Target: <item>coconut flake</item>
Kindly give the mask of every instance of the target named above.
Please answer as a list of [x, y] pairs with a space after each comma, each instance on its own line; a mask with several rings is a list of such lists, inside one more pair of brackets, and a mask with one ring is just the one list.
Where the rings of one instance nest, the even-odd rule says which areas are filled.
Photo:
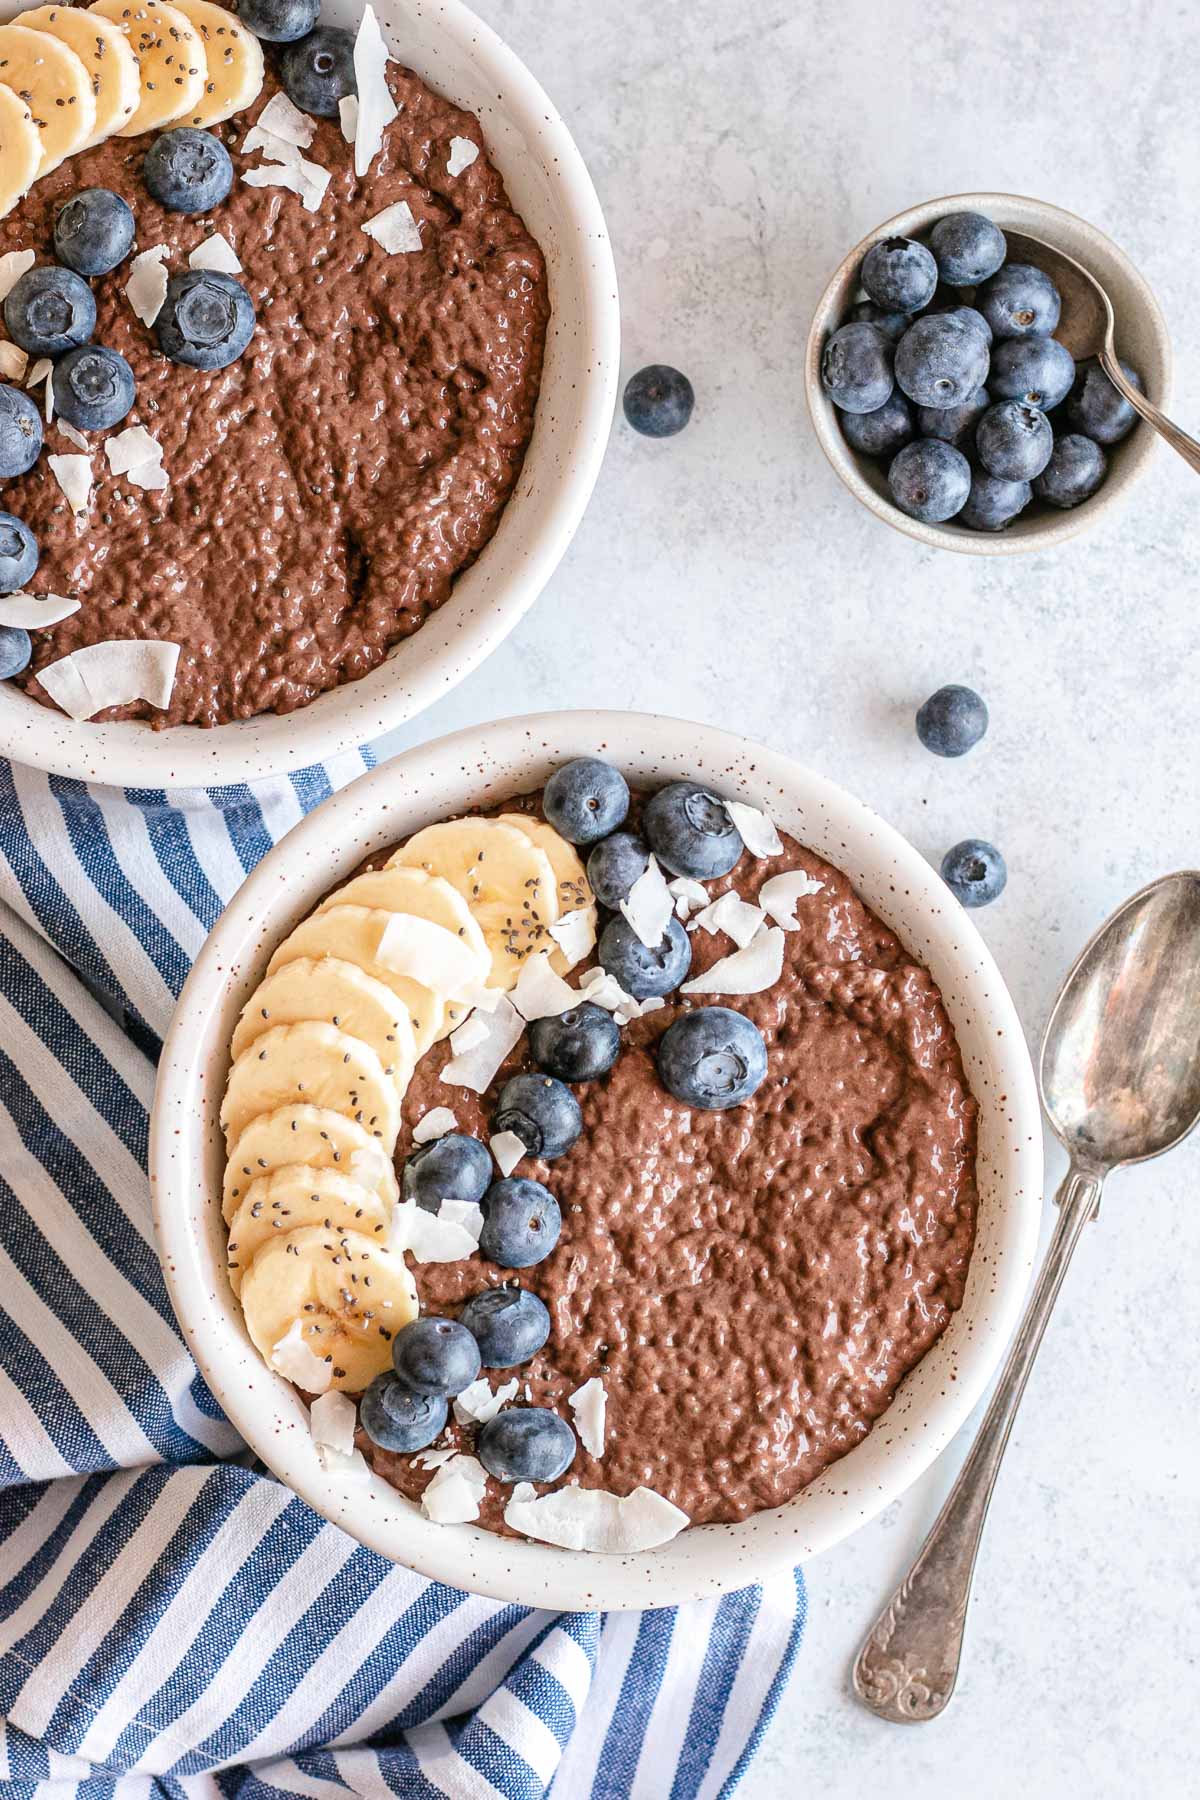
[[456, 1130], [458, 1121], [453, 1111], [446, 1107], [442, 1106], [433, 1108], [422, 1117], [412, 1131], [412, 1141], [416, 1144], [424, 1144]]
[[314, 1400], [310, 1408], [310, 1429], [315, 1445], [327, 1447], [346, 1457], [353, 1451], [356, 1422], [356, 1407], [347, 1395], [337, 1390], [329, 1389]]
[[364, 223], [361, 229], [381, 245], [389, 255], [416, 252], [422, 249], [420, 227], [407, 202], [401, 201], [393, 204]]
[[739, 948], [745, 948], [753, 939], [766, 916], [762, 908], [743, 901], [734, 890], [729, 890], [688, 921], [688, 931], [700, 929], [710, 933], [723, 932], [734, 940]]
[[397, 115], [398, 109], [393, 100], [386, 76], [388, 53], [373, 7], [368, 4], [365, 8], [356, 38], [353, 55], [358, 103], [355, 131], [355, 173], [360, 178], [364, 176], [381, 148], [385, 129]]
[[421, 1496], [422, 1509], [431, 1521], [442, 1524], [470, 1522], [478, 1517], [480, 1504], [486, 1491], [487, 1475], [476, 1457], [459, 1453], [451, 1457], [437, 1469]]
[[33, 266], [36, 260], [36, 253], [31, 250], [18, 250], [0, 254], [0, 302], [5, 299], [21, 276]]
[[622, 988], [616, 978], [601, 969], [597, 968], [588, 972], [581, 983], [579, 991], [580, 997], [613, 1013], [626, 1012], [629, 1017], [637, 1016], [638, 1002]]
[[528, 1146], [512, 1131], [503, 1131], [492, 1136], [489, 1141], [490, 1150], [503, 1176], [509, 1177], [522, 1158], [528, 1154]]
[[128, 471], [126, 478], [130, 485], [149, 491], [163, 491], [168, 485], [169, 477], [161, 463], [148, 462], [140, 464]]
[[686, 921], [694, 909], [706, 907], [710, 899], [705, 888], [697, 881], [691, 878], [680, 877], [671, 881], [668, 885], [670, 894], [674, 897], [676, 914], [681, 920]]
[[800, 929], [795, 912], [797, 900], [822, 891], [822, 884], [800, 871], [786, 871], [768, 879], [759, 890], [758, 899], [760, 907], [786, 931]]
[[259, 123], [252, 127], [241, 146], [243, 155], [251, 155], [257, 149], [269, 161], [299, 169], [303, 160], [296, 144]]
[[58, 429], [64, 437], [82, 451], [90, 453], [91, 446], [87, 437], [68, 422], [60, 418], [58, 422]]
[[53, 381], [53, 372], [51, 371], [45, 378], [44, 414], [47, 424], [53, 423], [55, 411], [55, 399]]
[[593, 1376], [567, 1398], [575, 1417], [575, 1428], [581, 1444], [592, 1457], [598, 1459], [603, 1456], [605, 1448], [606, 1391], [600, 1378]]
[[169, 254], [169, 246], [161, 244], [147, 249], [135, 257], [130, 267], [130, 277], [124, 290], [129, 303], [142, 323], [148, 327], [153, 325], [165, 300], [168, 280], [163, 261]]
[[782, 854], [783, 846], [774, 825], [764, 812], [744, 803], [733, 801], [723, 801], [724, 807], [742, 838], [745, 847], [756, 858], [767, 858]]
[[0, 377], [9, 381], [20, 382], [24, 379], [28, 365], [28, 354], [14, 343], [3, 340], [0, 344]]
[[437, 1448], [429, 1448], [417, 1454], [415, 1460], [420, 1467], [432, 1470], [439, 1468], [460, 1453], [452, 1446]]
[[655, 857], [650, 855], [646, 869], [633, 885], [627, 899], [620, 901], [620, 912], [645, 946], [654, 949], [660, 945], [673, 911], [673, 899]]
[[40, 358], [28, 369], [25, 384], [27, 390], [35, 387], [52, 375], [53, 363], [49, 358]]
[[579, 994], [552, 969], [549, 953], [541, 952], [524, 962], [511, 995], [512, 1003], [525, 1020], [531, 1022], [541, 1018], [559, 1016], [579, 1003]]
[[391, 1160], [378, 1142], [373, 1141], [369, 1145], [358, 1147], [351, 1152], [349, 1167], [352, 1177], [373, 1191], [379, 1186], [381, 1179], [391, 1168]]
[[272, 162], [243, 171], [241, 178], [246, 184], [260, 188], [276, 186], [285, 188], [299, 195], [306, 210], [313, 212], [319, 211], [331, 178], [331, 173], [320, 165], [299, 157], [296, 152], [296, 162]]
[[445, 995], [458, 993], [472, 982], [477, 966], [475, 952], [451, 931], [431, 920], [411, 914], [391, 912], [380, 934], [375, 955], [381, 965]]
[[242, 266], [233, 247], [221, 232], [214, 232], [191, 252], [188, 259], [189, 266], [193, 269], [218, 271], [233, 275], [241, 272]]
[[476, 1252], [483, 1221], [482, 1210], [472, 1203], [443, 1201], [437, 1214], [427, 1211], [414, 1201], [400, 1201], [393, 1210], [389, 1249], [398, 1255], [408, 1250], [416, 1263], [447, 1263], [462, 1260]]
[[162, 458], [162, 449], [157, 439], [141, 425], [134, 425], [105, 440], [104, 449], [113, 477], [117, 478], [147, 464], [160, 463]]
[[28, 629], [48, 628], [77, 612], [81, 604], [78, 599], [60, 596], [53, 594], [35, 595], [20, 590], [0, 598], [0, 626]]
[[274, 1345], [269, 1361], [272, 1367], [285, 1378], [308, 1393], [323, 1394], [329, 1387], [332, 1377], [332, 1367], [314, 1354], [304, 1341], [302, 1322], [297, 1317], [292, 1323], [287, 1334]]
[[349, 94], [341, 98], [338, 103], [339, 119], [343, 137], [348, 144], [355, 143], [358, 113], [358, 102], [356, 94]]
[[484, 1018], [478, 1016], [473, 1012], [450, 1035], [450, 1041], [454, 1055], [463, 1055], [488, 1040], [488, 1028]]
[[453, 135], [450, 141], [450, 149], [446, 167], [447, 174], [454, 177], [462, 173], [476, 161], [480, 153], [479, 148], [472, 140]]
[[502, 1064], [521, 1036], [524, 1029], [524, 1021], [506, 995], [502, 995], [499, 1003], [493, 1013], [482, 1015], [489, 1027], [486, 1040], [463, 1054], [454, 1056], [443, 1068], [440, 1079], [445, 1083], [468, 1088], [481, 1094], [490, 1086]]
[[37, 671], [39, 681], [56, 704], [75, 721], [86, 720], [101, 710], [142, 700], [163, 710], [169, 706], [180, 646], [164, 640], [116, 639], [87, 645]]
[[317, 121], [297, 108], [284, 92], [277, 92], [263, 109], [257, 122], [259, 127], [300, 148], [308, 148], [311, 144], [317, 128]]
[[496, 1415], [517, 1393], [518, 1381], [514, 1378], [493, 1392], [486, 1378], [481, 1376], [458, 1394], [453, 1401], [454, 1416], [459, 1424], [485, 1423]]
[[483, 1224], [483, 1213], [479, 1203], [443, 1198], [440, 1203], [437, 1217], [441, 1222], [459, 1226], [470, 1235], [474, 1243], [478, 1243]]
[[90, 455], [75, 453], [71, 454], [51, 454], [48, 458], [49, 468], [75, 514], [87, 514], [93, 479]]
[[704, 973], [683, 984], [680, 990], [682, 994], [699, 993], [744, 995], [766, 991], [778, 981], [782, 972], [784, 944], [784, 932], [778, 928], [762, 926], [748, 946], [719, 960]]
[[328, 1445], [317, 1445], [317, 1455], [324, 1472], [335, 1477], [361, 1482], [370, 1481], [372, 1472], [361, 1452], [353, 1448], [346, 1454]]
[[572, 969], [590, 953], [596, 942], [595, 908], [586, 907], [569, 911], [548, 928], [548, 934], [558, 947], [567, 964], [568, 971]]
[[687, 1514], [650, 1488], [640, 1487], [624, 1498], [601, 1490], [569, 1486], [535, 1497], [529, 1484], [518, 1484], [504, 1512], [505, 1523], [529, 1537], [566, 1548], [611, 1554], [630, 1554], [657, 1547], [673, 1539], [690, 1522]]

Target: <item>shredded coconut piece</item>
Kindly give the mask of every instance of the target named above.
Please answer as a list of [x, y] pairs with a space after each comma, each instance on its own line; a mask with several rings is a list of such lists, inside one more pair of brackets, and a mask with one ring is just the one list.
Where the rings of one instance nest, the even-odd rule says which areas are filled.
[[734, 801], [723, 801], [725, 808], [751, 855], [759, 859], [776, 856], [782, 853], [783, 845], [773, 823], [763, 811], [743, 803]]
[[25, 385], [28, 390], [40, 384], [52, 374], [53, 364], [50, 358], [39, 358], [27, 371]]
[[481, 1094], [490, 1086], [501, 1065], [522, 1035], [525, 1023], [506, 995], [502, 995], [493, 1013], [482, 1015], [488, 1026], [488, 1039], [461, 1055], [454, 1056], [443, 1068], [440, 1079], [445, 1083], [465, 1087]]
[[113, 477], [119, 477], [138, 467], [149, 463], [161, 461], [162, 451], [158, 440], [142, 426], [136, 424], [110, 437], [104, 443], [104, 449]]
[[373, 7], [368, 4], [365, 8], [356, 38], [353, 57], [358, 101], [354, 142], [356, 175], [361, 179], [368, 171], [372, 162], [381, 149], [385, 130], [398, 113], [387, 79], [387, 49]]
[[78, 599], [59, 596], [54, 594], [35, 595], [22, 591], [16, 591], [0, 598], [0, 626], [34, 629], [50, 627], [77, 612], [81, 604]]
[[179, 645], [162, 640], [118, 639], [86, 645], [38, 671], [38, 678], [57, 705], [77, 722], [109, 707], [125, 705], [140, 699], [164, 710], [169, 705], [180, 649]]
[[308, 148], [311, 144], [317, 128], [316, 119], [300, 111], [284, 92], [277, 92], [269, 101], [259, 116], [258, 126], [301, 148]]
[[190, 268], [223, 272], [233, 275], [242, 271], [242, 266], [234, 248], [222, 233], [214, 232], [190, 253], [188, 260]]
[[588, 1454], [597, 1459], [603, 1456], [605, 1448], [605, 1421], [607, 1396], [602, 1379], [594, 1376], [568, 1396], [568, 1402], [575, 1416], [575, 1426], [579, 1440]]
[[472, 1013], [450, 1035], [450, 1041], [454, 1055], [462, 1055], [488, 1041], [488, 1028], [484, 1018]]
[[710, 933], [723, 932], [731, 938], [739, 948], [744, 948], [751, 942], [766, 916], [762, 908], [743, 901], [734, 890], [730, 890], [689, 919], [688, 931], [700, 929]]
[[58, 422], [59, 431], [67, 440], [76, 446], [79, 450], [90, 453], [91, 446], [87, 437], [68, 422], [60, 418]]
[[361, 230], [379, 243], [389, 255], [416, 252], [422, 249], [420, 226], [407, 202], [399, 200], [363, 224]]
[[487, 1476], [482, 1466], [475, 1457], [459, 1453], [453, 1456], [437, 1469], [421, 1496], [422, 1509], [431, 1521], [444, 1524], [469, 1522], [479, 1517], [479, 1508], [486, 1490]]
[[622, 988], [615, 978], [598, 967], [587, 972], [580, 986], [580, 997], [614, 1013], [624, 1012], [630, 1017], [637, 1016], [638, 1002]]
[[445, 995], [458, 993], [471, 984], [477, 968], [475, 952], [453, 932], [431, 920], [412, 914], [390, 912], [380, 934], [375, 955], [381, 965]]
[[412, 1131], [412, 1141], [416, 1144], [423, 1144], [441, 1137], [457, 1129], [457, 1118], [453, 1111], [443, 1106], [433, 1108], [423, 1116]]
[[339, 120], [343, 137], [347, 143], [354, 144], [356, 136], [358, 111], [357, 95], [350, 94], [342, 97], [339, 101]]
[[310, 1429], [314, 1442], [319, 1446], [326, 1446], [347, 1457], [353, 1452], [356, 1421], [356, 1407], [347, 1395], [337, 1390], [329, 1389], [313, 1401], [310, 1410]]
[[786, 931], [800, 929], [795, 911], [796, 903], [800, 899], [822, 891], [822, 884], [806, 875], [803, 871], [786, 871], [768, 879], [759, 890], [758, 899], [760, 907]]
[[457, 136], [453, 136], [450, 141], [450, 151], [445, 170], [452, 178], [462, 173], [476, 161], [479, 155], [479, 148], [472, 140]]
[[476, 1252], [483, 1221], [482, 1209], [471, 1203], [443, 1200], [437, 1215], [420, 1207], [416, 1201], [400, 1201], [393, 1210], [389, 1249], [396, 1255], [408, 1251], [417, 1263], [444, 1263], [462, 1260]]
[[561, 1015], [579, 1003], [579, 994], [552, 969], [549, 952], [540, 952], [525, 961], [511, 995], [512, 1003], [525, 1020], [531, 1022], [541, 1018]]
[[51, 454], [48, 458], [48, 464], [56, 481], [75, 514], [84, 514], [88, 511], [93, 480], [90, 455], [75, 453], [71, 454]]
[[514, 1132], [504, 1131], [493, 1135], [489, 1141], [490, 1150], [503, 1176], [509, 1177], [522, 1158], [528, 1154], [527, 1146]]
[[613, 1554], [629, 1554], [653, 1548], [672, 1540], [689, 1522], [689, 1516], [653, 1490], [640, 1486], [630, 1496], [620, 1497], [601, 1490], [567, 1486], [536, 1497], [531, 1484], [517, 1484], [503, 1514], [507, 1525], [529, 1537], [566, 1548]]
[[569, 972], [590, 953], [596, 942], [595, 908], [586, 907], [573, 910], [561, 916], [556, 923], [548, 927], [548, 934], [560, 950]]
[[241, 179], [249, 185], [261, 188], [276, 186], [285, 188], [299, 195], [306, 210], [316, 213], [320, 208], [331, 178], [331, 173], [317, 164], [297, 156], [295, 163], [270, 163], [242, 171]]
[[130, 278], [125, 287], [126, 297], [141, 322], [148, 327], [153, 325], [165, 300], [168, 282], [167, 273], [162, 261], [169, 255], [169, 247], [163, 243], [149, 248], [137, 255], [130, 266]]
[[17, 280], [34, 265], [37, 256], [33, 250], [18, 250], [7, 252], [0, 256], [0, 302], [7, 298]]
[[644, 945], [652, 950], [660, 945], [673, 911], [673, 898], [655, 857], [650, 855], [646, 869], [633, 885], [627, 898], [620, 902], [620, 912]]
[[343, 1453], [328, 1445], [317, 1445], [317, 1455], [324, 1472], [332, 1476], [364, 1482], [371, 1478], [371, 1471], [360, 1451], [352, 1448], [349, 1453]]
[[285, 1378], [308, 1393], [323, 1394], [329, 1387], [332, 1377], [332, 1367], [316, 1356], [304, 1341], [302, 1322], [295, 1318], [286, 1335], [273, 1346], [270, 1359], [271, 1366]]
[[8, 381], [19, 382], [23, 381], [28, 365], [28, 354], [14, 343], [3, 341], [0, 345], [0, 377]]
[[496, 1415], [516, 1394], [519, 1383], [515, 1377], [494, 1392], [486, 1378], [481, 1376], [458, 1394], [453, 1401], [454, 1415], [459, 1424], [485, 1423]]
[[710, 899], [705, 888], [697, 881], [691, 878], [679, 877], [668, 883], [669, 891], [674, 898], [676, 915], [685, 922], [694, 909], [706, 907]]
[[702, 993], [733, 995], [745, 995], [764, 991], [775, 985], [782, 973], [784, 946], [784, 933], [780, 928], [762, 926], [747, 947], [719, 960], [704, 973], [683, 984], [680, 990], [681, 994]]

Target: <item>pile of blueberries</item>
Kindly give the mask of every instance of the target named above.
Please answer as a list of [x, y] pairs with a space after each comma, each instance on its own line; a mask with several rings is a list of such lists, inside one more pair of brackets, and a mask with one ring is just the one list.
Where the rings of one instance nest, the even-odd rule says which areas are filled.
[[[658, 948], [648, 949], [617, 910], [647, 867], [650, 854], [673, 873], [705, 881], [729, 873], [742, 855], [744, 844], [719, 798], [695, 782], [676, 782], [656, 792], [643, 811], [644, 837], [623, 829], [630, 807], [629, 787], [618, 770], [598, 758], [581, 758], [558, 769], [547, 782], [542, 801], [546, 820], [568, 841], [589, 851], [586, 874], [598, 902], [614, 914], [599, 937], [599, 964], [635, 999], [667, 995], [683, 981], [691, 965], [691, 942], [673, 916]], [[482, 1368], [511, 1369], [528, 1362], [546, 1344], [550, 1315], [540, 1298], [519, 1286], [487, 1289], [467, 1301], [457, 1321], [429, 1314], [407, 1325], [393, 1340], [393, 1369], [376, 1378], [361, 1400], [360, 1420], [369, 1437], [383, 1449], [407, 1454], [430, 1445], [446, 1424], [448, 1400], [477, 1378]], [[492, 1156], [481, 1140], [453, 1132], [415, 1150], [404, 1167], [403, 1196], [434, 1213], [445, 1199], [479, 1204], [484, 1216], [479, 1251], [496, 1265], [513, 1270], [536, 1266], [556, 1247], [561, 1231], [560, 1205], [544, 1184], [529, 1178], [492, 1178]], [[570, 1086], [603, 1077], [618, 1059], [619, 1030], [609, 1011], [584, 1001], [564, 1013], [532, 1022], [528, 1041], [535, 1070], [510, 1077], [498, 1094], [492, 1130], [516, 1134], [530, 1155], [552, 1162], [572, 1147], [582, 1132], [582, 1111]], [[754, 1023], [730, 1008], [704, 1007], [686, 1011], [662, 1034], [657, 1051], [658, 1076], [674, 1097], [703, 1110], [723, 1110], [748, 1100], [767, 1074], [766, 1044]], [[575, 1436], [563, 1418], [546, 1408], [507, 1408], [479, 1430], [477, 1452], [485, 1468], [502, 1481], [554, 1481], [574, 1459]]]
[[[927, 245], [902, 237], [885, 238], [868, 250], [859, 277], [866, 296], [824, 346], [821, 368], [822, 385], [841, 415], [843, 433], [853, 450], [888, 461], [887, 480], [894, 504], [923, 523], [955, 522], [979, 531], [1002, 531], [1036, 499], [1062, 510], [1075, 507], [1095, 494], [1107, 474], [1106, 450], [1130, 433], [1138, 416], [1092, 358], [1078, 365], [1053, 335], [1062, 307], [1056, 284], [1039, 268], [1008, 260], [1003, 232], [982, 213], [957, 213], [937, 221]], [[1141, 391], [1141, 376], [1122, 362], [1126, 378]]]

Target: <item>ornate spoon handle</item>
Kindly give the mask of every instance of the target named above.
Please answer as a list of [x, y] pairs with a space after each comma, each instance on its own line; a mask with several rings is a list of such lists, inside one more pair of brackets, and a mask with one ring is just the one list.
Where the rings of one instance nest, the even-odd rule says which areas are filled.
[[1073, 1252], [1084, 1226], [1097, 1213], [1103, 1178], [1073, 1167], [1057, 1194], [1059, 1215], [1043, 1264], [992, 1399], [963, 1468], [913, 1566], [866, 1638], [853, 1669], [853, 1689], [862, 1703], [883, 1719], [900, 1723], [919, 1723], [937, 1716], [949, 1702], [957, 1679], [972, 1576], [990, 1498], [1021, 1397]]

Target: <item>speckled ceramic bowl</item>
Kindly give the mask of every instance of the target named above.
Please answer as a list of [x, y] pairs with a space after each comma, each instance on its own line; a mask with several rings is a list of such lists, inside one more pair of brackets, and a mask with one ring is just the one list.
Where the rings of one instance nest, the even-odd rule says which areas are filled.
[[[567, 128], [538, 83], [492, 29], [456, 0], [374, 0], [392, 52], [440, 93], [478, 114], [491, 158], [547, 260], [552, 308], [535, 430], [521, 475], [494, 537], [439, 610], [371, 674], [324, 694], [303, 710], [280, 716], [268, 714], [206, 730], [188, 725], [157, 733], [146, 723], [79, 724], [30, 700], [13, 683], [0, 683], [0, 754], [55, 772], [116, 785], [184, 786], [222, 784], [293, 770], [382, 735], [434, 703], [481, 663], [532, 605], [565, 552], [584, 512], [602, 460], [615, 402], [619, 357], [619, 309], [612, 251], [595, 189]], [[361, 0], [323, 0], [322, 22], [353, 27], [361, 15]], [[0, 19], [19, 11], [11, 0], [0, 0]]]
[[[923, 238], [936, 221], [952, 211], [978, 211], [993, 219], [1002, 228], [1035, 237], [1065, 252], [1091, 271], [1110, 294], [1116, 315], [1118, 353], [1142, 374], [1149, 397], [1161, 408], [1170, 410], [1173, 358], [1166, 323], [1151, 289], [1120, 249], [1100, 231], [1069, 212], [1032, 198], [996, 193], [974, 193], [942, 197], [911, 208], [884, 222], [855, 246], [832, 277], [818, 303], [806, 344], [805, 391], [817, 439], [831, 464], [852, 494], [886, 523], [929, 546], [973, 555], [994, 556], [1044, 550], [1094, 526], [1125, 498], [1155, 453], [1159, 440], [1149, 426], [1141, 422], [1126, 440], [1108, 450], [1109, 470], [1104, 485], [1088, 502], [1063, 513], [1038, 505], [999, 533], [976, 532], [954, 523], [925, 524], [906, 515], [892, 502], [886, 482], [886, 463], [853, 452], [842, 433], [839, 413], [825, 394], [820, 377], [821, 356], [828, 337], [845, 320], [860, 289], [859, 274], [866, 253], [876, 241], [895, 235]], [[1069, 296], [1064, 294], [1064, 324], [1069, 319]]]
[[[979, 933], [927, 863], [898, 833], [838, 786], [759, 745], [705, 726], [634, 714], [581, 712], [503, 720], [417, 748], [356, 781], [299, 825], [271, 851], [222, 916], [185, 986], [160, 1064], [152, 1127], [151, 1179], [161, 1255], [175, 1308], [198, 1363], [224, 1409], [263, 1461], [315, 1509], [382, 1554], [440, 1580], [512, 1602], [563, 1608], [631, 1608], [666, 1605], [743, 1586], [833, 1545], [885, 1507], [925, 1470], [979, 1400], [1018, 1315], [1034, 1256], [1041, 1205], [1042, 1137], [1034, 1076], [1013, 1004]], [[325, 1474], [318, 1463], [300, 1396], [266, 1368], [250, 1343], [227, 1280], [220, 1198], [224, 1153], [218, 1118], [234, 1022], [278, 941], [363, 859], [427, 823], [539, 786], [557, 764], [583, 753], [608, 757], [635, 783], [652, 785], [699, 774], [725, 794], [762, 805], [783, 828], [843, 869], [866, 900], [931, 970], [943, 994], [980, 1107], [979, 1226], [964, 1306], [865, 1441], [789, 1504], [738, 1524], [695, 1527], [657, 1551], [630, 1557], [597, 1556], [502, 1538], [470, 1525], [436, 1526], [380, 1479], [355, 1485]]]

